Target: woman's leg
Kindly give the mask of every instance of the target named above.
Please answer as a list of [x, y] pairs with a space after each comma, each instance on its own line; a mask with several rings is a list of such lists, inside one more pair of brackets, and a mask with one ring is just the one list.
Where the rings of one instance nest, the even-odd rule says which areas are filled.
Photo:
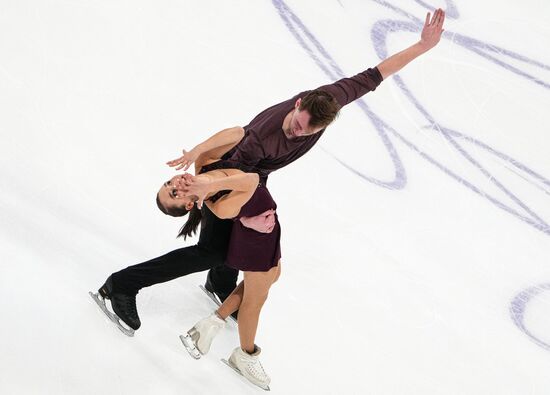
[[255, 349], [255, 337], [258, 325], [259, 317], [262, 308], [267, 298], [271, 286], [278, 277], [279, 269], [279, 265], [266, 272], [244, 272], [244, 290], [242, 300], [239, 308], [238, 325], [241, 348], [248, 353], [254, 353]]
[[[231, 314], [238, 310], [243, 298], [244, 290], [244, 281], [241, 281], [238, 285], [234, 290], [222, 304], [216, 312], [221, 318], [225, 320]], [[272, 270], [276, 269], [275, 272], [275, 276], [272, 283], [276, 282], [280, 275], [280, 267], [281, 265], [279, 261], [278, 266], [271, 269]]]
[[225, 300], [220, 306], [216, 312], [220, 318], [225, 319], [234, 312], [238, 310], [242, 300], [244, 291], [244, 281], [241, 281], [229, 296]]
[[[258, 321], [260, 311], [266, 299], [270, 287], [278, 278], [280, 274], [280, 265], [271, 269], [267, 272], [244, 272], [244, 279], [230, 295], [213, 315], [205, 318], [193, 326], [187, 333], [187, 335], [181, 335], [180, 338], [191, 355], [198, 359], [201, 355], [205, 355], [209, 351], [212, 341], [224, 324], [225, 319], [232, 313], [237, 310], [244, 307], [245, 317], [241, 318], [239, 313], [239, 333], [241, 341], [241, 348], [246, 351], [252, 353], [254, 352], [254, 342]], [[248, 288], [244, 287], [248, 283]], [[250, 291], [245, 291], [245, 289], [250, 289]]]

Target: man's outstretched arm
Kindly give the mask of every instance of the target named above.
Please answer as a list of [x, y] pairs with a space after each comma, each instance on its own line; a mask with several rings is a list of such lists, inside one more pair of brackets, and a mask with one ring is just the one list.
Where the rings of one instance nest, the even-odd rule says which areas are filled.
[[380, 63], [377, 67], [384, 80], [385, 79], [395, 73], [396, 73], [413, 60], [431, 49], [438, 43], [444, 30], [443, 25], [445, 18], [445, 12], [441, 9], [437, 9], [434, 13], [433, 17], [430, 18], [430, 13], [427, 14], [420, 41], [419, 41], [408, 48], [398, 53], [391, 56]]

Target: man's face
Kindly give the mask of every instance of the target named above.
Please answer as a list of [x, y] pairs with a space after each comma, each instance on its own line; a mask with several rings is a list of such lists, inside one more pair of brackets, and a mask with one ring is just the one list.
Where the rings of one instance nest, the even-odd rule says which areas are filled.
[[300, 111], [299, 106], [302, 99], [298, 99], [295, 105], [288, 128], [284, 130], [285, 136], [289, 139], [293, 139], [297, 137], [306, 136], [312, 135], [324, 129], [324, 127], [318, 127], [312, 128], [309, 124], [311, 116], [307, 110]]

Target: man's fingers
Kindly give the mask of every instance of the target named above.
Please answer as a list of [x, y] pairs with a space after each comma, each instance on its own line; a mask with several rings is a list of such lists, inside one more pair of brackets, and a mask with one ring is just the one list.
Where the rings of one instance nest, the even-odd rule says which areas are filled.
[[443, 24], [445, 19], [445, 12], [443, 11], [442, 10], [439, 22], [439, 27], [442, 27]]
[[425, 25], [423, 26], [428, 26], [430, 22], [430, 15], [431, 15], [429, 11], [426, 16]]
[[444, 16], [444, 11], [442, 9], [438, 9], [437, 11], [436, 26], [440, 26], [443, 22]]

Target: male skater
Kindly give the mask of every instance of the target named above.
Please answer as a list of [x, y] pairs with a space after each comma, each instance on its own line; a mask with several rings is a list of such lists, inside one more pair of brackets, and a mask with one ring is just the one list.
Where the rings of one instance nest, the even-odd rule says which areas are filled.
[[[265, 183], [270, 173], [291, 163], [309, 151], [322, 135], [325, 129], [335, 118], [340, 108], [374, 90], [382, 81], [400, 70], [411, 61], [433, 48], [440, 41], [445, 15], [443, 10], [437, 9], [432, 17], [428, 12], [419, 42], [389, 57], [376, 66], [349, 78], [345, 78], [311, 91], [302, 92], [288, 100], [270, 107], [259, 114], [244, 128], [245, 136], [223, 157], [254, 169]], [[98, 292], [103, 298], [110, 299], [114, 312], [131, 328], [138, 329], [140, 325], [135, 299], [136, 294], [141, 288], [173, 279], [194, 272], [210, 269], [205, 286], [223, 301], [234, 289], [238, 273], [223, 264], [229, 236], [230, 221], [217, 219], [204, 205], [199, 241], [196, 246], [179, 249], [149, 261], [129, 267], [111, 275]], [[178, 159], [168, 162], [170, 166], [186, 170], [199, 155], [209, 150], [237, 143], [231, 138], [239, 134], [234, 131], [241, 128], [231, 128], [223, 130], [191, 150]], [[249, 219], [248, 227], [257, 226], [256, 230], [269, 231], [271, 213]]]

